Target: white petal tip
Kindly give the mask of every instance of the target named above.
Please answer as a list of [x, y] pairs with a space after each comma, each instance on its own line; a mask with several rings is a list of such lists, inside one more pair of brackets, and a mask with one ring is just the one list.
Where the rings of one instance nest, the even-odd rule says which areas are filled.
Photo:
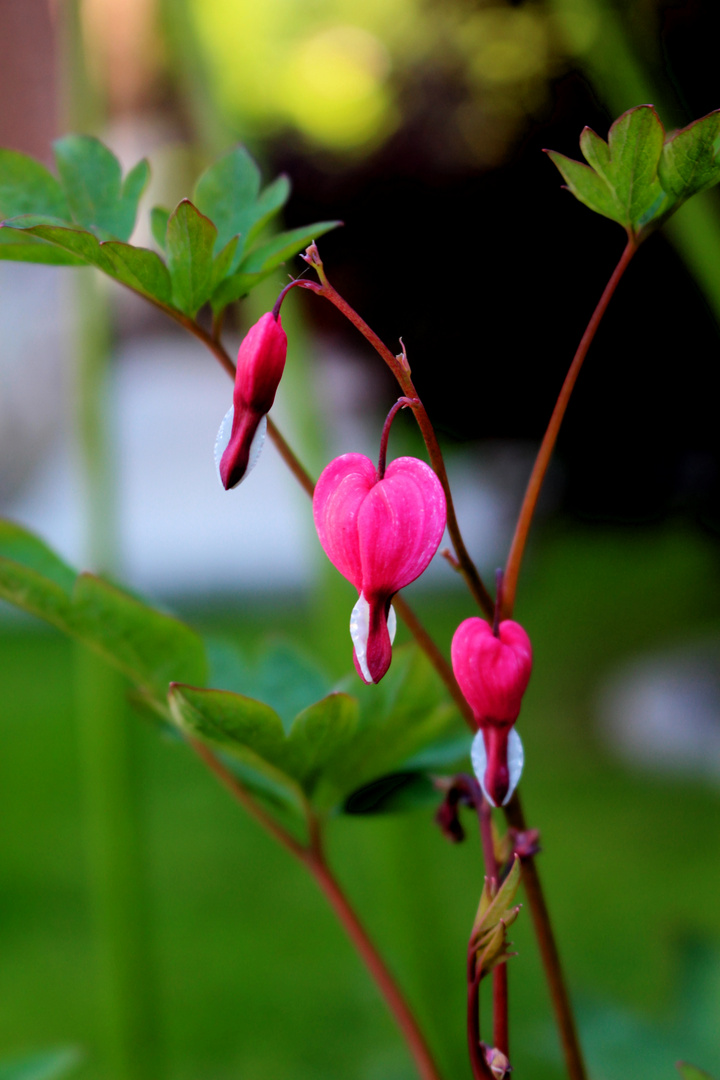
[[[220, 474], [220, 463], [231, 437], [234, 414], [234, 407], [231, 406], [222, 421], [214, 445], [214, 458], [218, 479], [224, 490], [224, 487]], [[234, 490], [246, 478], [257, 462], [265, 441], [267, 429], [267, 417], [263, 416], [257, 428], [250, 447], [248, 465], [240, 481], [227, 490]]]
[[352, 610], [350, 620], [350, 632], [358, 664], [365, 680], [369, 683], [373, 683], [367, 664], [367, 645], [369, 633], [369, 603], [361, 593], [357, 602]]
[[[515, 790], [522, 774], [524, 763], [524, 752], [521, 740], [515, 729], [512, 727], [508, 739], [508, 754], [509, 788], [502, 805], [507, 805]], [[487, 758], [482, 730], [479, 730], [473, 740], [471, 747], [471, 759], [473, 770], [485, 797], [492, 806], [497, 806], [487, 791], [485, 785], [485, 774], [487, 766]]]

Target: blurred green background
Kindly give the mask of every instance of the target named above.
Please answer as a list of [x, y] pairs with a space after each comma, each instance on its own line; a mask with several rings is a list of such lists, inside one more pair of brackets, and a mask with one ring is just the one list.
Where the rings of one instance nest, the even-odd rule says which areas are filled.
[[[283, 2], [88, 0], [84, 4], [7, 1], [0, 8], [6, 60], [0, 71], [0, 142], [49, 159], [49, 139], [69, 126], [158, 153], [166, 198], [179, 197], [198, 165], [240, 137], [272, 173], [286, 167], [296, 184], [287, 224], [340, 215], [348, 224], [323, 247], [348, 295], [392, 342], [399, 332], [415, 342], [419, 386], [447, 440], [537, 439], [568, 359], [623, 240], [612, 226], [562, 198], [539, 145], [574, 153], [583, 123], [600, 127], [630, 105], [654, 100], [671, 127], [720, 105], [713, 45], [719, 15], [712, 4], [551, 0], [545, 3]], [[597, 729], [597, 695], [605, 679], [627, 661], [701, 643], [719, 650], [717, 432], [708, 380], [716, 361], [720, 282], [716, 198], [713, 194], [666, 239], [657, 236], [640, 255], [592, 353], [560, 453], [567, 477], [563, 497], [533, 538], [516, 611], [535, 643], [536, 665], [520, 724], [528, 764], [522, 787], [528, 821], [542, 830], [540, 865], [595, 1080], [670, 1076], [679, 1056], [720, 1072], [720, 935], [717, 773], [652, 771], [619, 759]], [[402, 1044], [373, 987], [313, 885], [233, 804], [181, 745], [163, 738], [128, 709], [126, 718], [147, 914], [141, 914], [149, 962], [137, 1000], [152, 1003], [138, 1076], [267, 1078], [317, 1076], [389, 1080], [413, 1075]], [[108, 951], [98, 947], [87, 867], [93, 837], [76, 723], [78, 658], [72, 645], [27, 621], [0, 622], [0, 1055], [71, 1041], [85, 1049], [84, 1078], [117, 1076], [105, 1030]], [[469, 1076], [464, 1039], [464, 956], [482, 878], [478, 844], [447, 845], [424, 810], [402, 816], [333, 821], [330, 847], [341, 878], [419, 1011], [446, 1076]], [[267, 636], [294, 639], [318, 655], [331, 678], [346, 674], [350, 654], [344, 632], [351, 591], [327, 572], [315, 594], [196, 600], [182, 612], [194, 625], [231, 638], [257, 657]], [[517, 1076], [553, 1080], [563, 1074], [535, 947], [525, 912], [513, 929], [511, 1049]], [[453, 589], [413, 594], [419, 611], [444, 648], [470, 603]], [[112, 299], [104, 315], [116, 340], [155, 332], [156, 323]], [[301, 401], [303, 452], [316, 468], [323, 460], [312, 401]], [[482, 364], [483, 400], [457, 390], [465, 372]], [[329, 316], [312, 312], [307, 333], [345, 334]], [[446, 356], [457, 357], [457, 380], [447, 379]], [[607, 437], [608, 409], [620, 419]]]

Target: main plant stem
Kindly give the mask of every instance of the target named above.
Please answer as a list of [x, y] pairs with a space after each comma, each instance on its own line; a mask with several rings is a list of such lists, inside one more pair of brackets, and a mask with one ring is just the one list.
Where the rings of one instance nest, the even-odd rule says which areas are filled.
[[[493, 969], [493, 1046], [508, 1058], [509, 1055], [507, 962], [503, 962]], [[478, 810], [478, 816], [486, 875], [494, 884], [495, 890], [500, 886], [499, 871], [495, 854], [492, 830], [492, 810], [486, 799], [482, 797]]]
[[527, 540], [540, 493], [569, 401], [586, 355], [609, 303], [629, 263], [637, 249], [637, 241], [630, 237], [618, 263], [606, 286], [581, 339], [563, 384], [535, 461], [522, 504], [506, 565], [504, 577], [503, 618], [511, 618], [514, 606], [518, 579]]
[[424, 1036], [406, 999], [325, 860], [319, 824], [310, 807], [305, 807], [310, 841], [308, 845], [302, 844], [274, 821], [257, 803], [238, 780], [223, 764], [207, 746], [195, 739], [188, 740], [196, 753], [236, 800], [292, 855], [310, 872], [331, 906], [383, 996], [404, 1037], [422, 1080], [442, 1080]]

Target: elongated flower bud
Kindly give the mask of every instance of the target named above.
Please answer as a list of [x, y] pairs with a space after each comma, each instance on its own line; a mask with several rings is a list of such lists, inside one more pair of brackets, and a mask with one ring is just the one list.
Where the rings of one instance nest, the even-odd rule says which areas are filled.
[[528, 635], [518, 623], [508, 620], [501, 622], [496, 637], [491, 626], [481, 618], [475, 617], [462, 622], [454, 634], [451, 650], [453, 669], [462, 692], [471, 707], [480, 730], [473, 743], [472, 752], [473, 766], [486, 796], [493, 805], [504, 805], [509, 799], [519, 779], [523, 761], [522, 743], [513, 728], [532, 669], [532, 649]]
[[317, 483], [313, 500], [314, 519], [320, 541], [331, 562], [358, 589], [359, 599], [352, 612], [350, 625], [356, 668], [365, 682], [378, 683], [390, 666], [394, 619], [391, 602], [394, 594], [417, 578], [426, 568], [436, 551], [445, 528], [446, 508], [442, 486], [432, 469], [420, 459], [406, 457], [393, 460], [379, 481], [374, 463], [365, 454], [349, 453], [337, 458], [326, 467]]
[[216, 442], [215, 455], [221, 482], [226, 490], [236, 486], [253, 466], [261, 448], [266, 426], [265, 416], [273, 405], [275, 394], [284, 370], [287, 348], [287, 338], [278, 316], [277, 321], [269, 311], [249, 330], [242, 342], [238, 354], [233, 405], [223, 421]]

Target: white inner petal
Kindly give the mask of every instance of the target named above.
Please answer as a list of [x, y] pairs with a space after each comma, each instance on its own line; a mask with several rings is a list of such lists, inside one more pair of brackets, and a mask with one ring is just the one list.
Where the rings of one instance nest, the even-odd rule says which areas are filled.
[[350, 632], [359, 666], [365, 678], [369, 683], [373, 683], [367, 664], [367, 645], [369, 633], [369, 604], [362, 592], [351, 613], [350, 622]]
[[[519, 736], [513, 727], [508, 737], [508, 758], [509, 784], [508, 791], [502, 805], [507, 805], [519, 781], [524, 766], [524, 753], [522, 743]], [[471, 747], [471, 760], [474, 772], [479, 782], [485, 797], [492, 806], [496, 805], [485, 788], [485, 773], [487, 766], [487, 758], [482, 730], [479, 730], [473, 740]]]
[[394, 642], [397, 628], [397, 619], [395, 611], [392, 604], [389, 609], [387, 620], [387, 625], [391, 646]]
[[[222, 421], [214, 444], [214, 458], [218, 477], [222, 486], [222, 481], [220, 477], [220, 463], [223, 455], [229, 443], [231, 434], [235, 407], [231, 406]], [[267, 427], [267, 417], [263, 416], [254, 435], [250, 448], [247, 468], [241, 480], [229, 490], [236, 488], [245, 478], [256, 464], [265, 442]]]

